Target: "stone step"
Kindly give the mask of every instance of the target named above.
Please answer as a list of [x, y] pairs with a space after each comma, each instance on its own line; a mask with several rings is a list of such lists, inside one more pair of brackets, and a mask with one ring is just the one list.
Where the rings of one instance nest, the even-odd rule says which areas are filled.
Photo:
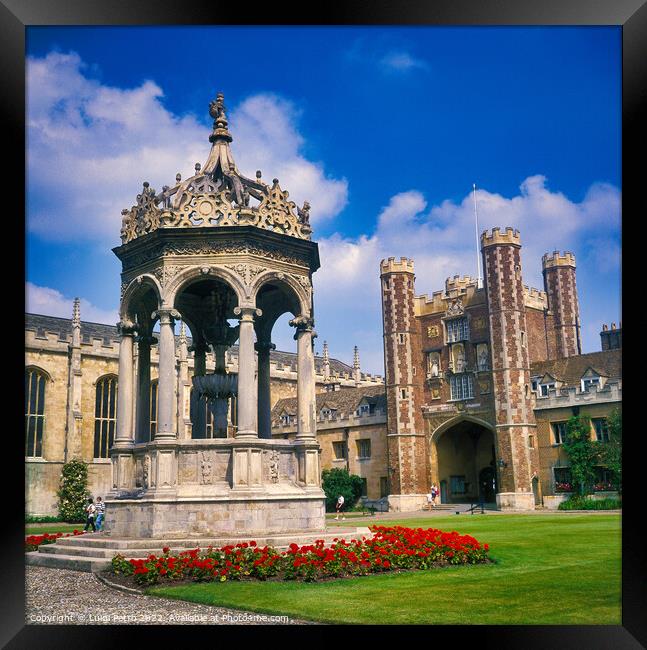
[[26, 563], [32, 565], [89, 572], [95, 572], [110, 568], [112, 557], [118, 553], [129, 559], [144, 558], [151, 554], [161, 555], [163, 547], [168, 546], [173, 554], [199, 547], [203, 549], [209, 546], [220, 547], [254, 539], [260, 546], [271, 545], [281, 551], [286, 549], [293, 542], [303, 545], [311, 543], [318, 539], [323, 539], [327, 544], [332, 543], [335, 538], [352, 539], [370, 535], [370, 530], [366, 527], [336, 527], [317, 533], [276, 535], [252, 538], [188, 538], [179, 540], [127, 539], [111, 539], [98, 533], [66, 538], [59, 538], [55, 543], [43, 545], [38, 550], [26, 554]]
[[63, 555], [48, 553], [42, 553], [38, 551], [33, 551], [25, 554], [26, 565], [30, 565], [51, 568], [74, 570], [84, 572], [98, 572], [110, 568], [111, 564], [111, 560], [104, 558], [75, 556], [71, 555]]
[[[38, 552], [51, 555], [60, 555], [92, 558], [97, 559], [106, 559], [111, 560], [116, 554], [121, 554], [128, 558], [147, 558], [150, 554], [161, 555], [161, 547], [134, 549], [124, 549], [98, 548], [83, 546], [60, 546], [57, 544], [48, 544], [41, 547]], [[177, 554], [188, 549], [183, 547], [171, 548], [171, 554]]]
[[[220, 547], [231, 544], [255, 540], [259, 545], [286, 546], [293, 542], [301, 544], [310, 543], [317, 539], [322, 539], [328, 543], [336, 537], [342, 537], [348, 540], [372, 535], [367, 527], [337, 527], [328, 529], [324, 532], [307, 533], [242, 537], [210, 537], [206, 538], [192, 537], [171, 539], [113, 538], [106, 536], [99, 537], [100, 533], [73, 537], [59, 538], [54, 545], [63, 546], [69, 548], [79, 548], [110, 549], [116, 552], [127, 549], [149, 549], [154, 546], [158, 550], [165, 546], [187, 549], [200, 547], [205, 548], [209, 546]], [[46, 545], [41, 548], [45, 548], [53, 545]]]

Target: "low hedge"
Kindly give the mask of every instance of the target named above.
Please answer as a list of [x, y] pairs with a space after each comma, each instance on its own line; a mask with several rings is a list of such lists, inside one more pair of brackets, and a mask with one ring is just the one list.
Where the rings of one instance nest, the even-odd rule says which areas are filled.
[[606, 510], [621, 509], [621, 500], [613, 498], [595, 499], [579, 496], [574, 496], [559, 504], [558, 509], [561, 510]]
[[[60, 523], [64, 521], [61, 518], [56, 516], [45, 516], [25, 515], [25, 524], [42, 523]], [[83, 523], [81, 522], [71, 522], [74, 523]]]

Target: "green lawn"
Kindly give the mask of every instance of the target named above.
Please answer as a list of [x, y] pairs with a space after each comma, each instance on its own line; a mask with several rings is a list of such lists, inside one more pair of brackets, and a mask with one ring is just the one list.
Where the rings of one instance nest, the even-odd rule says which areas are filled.
[[53, 534], [59, 532], [68, 533], [72, 533], [74, 529], [83, 530], [84, 524], [51, 523], [49, 524], [43, 524], [39, 525], [29, 524], [25, 524], [25, 535], [38, 535], [46, 533]]
[[387, 522], [415, 527], [433, 527], [475, 536], [479, 541], [490, 544], [490, 554], [497, 564], [454, 567], [400, 574], [385, 574], [319, 583], [259, 582], [204, 583], [185, 586], [150, 588], [150, 594], [209, 604], [333, 623], [385, 624], [621, 624], [621, 518], [619, 514], [603, 515], [544, 515], [448, 516]]

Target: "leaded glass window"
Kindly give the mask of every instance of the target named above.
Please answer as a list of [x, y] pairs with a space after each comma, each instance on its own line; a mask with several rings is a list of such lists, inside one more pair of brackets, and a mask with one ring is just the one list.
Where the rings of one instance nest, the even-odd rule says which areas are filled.
[[42, 446], [45, 421], [44, 408], [45, 408], [46, 376], [43, 372], [35, 368], [27, 368], [25, 372], [25, 408], [26, 442], [25, 455], [29, 457], [42, 457]]
[[94, 451], [94, 458], [109, 458], [109, 452], [110, 448], [113, 444], [116, 425], [117, 385], [117, 378], [113, 376], [107, 376], [97, 380], [95, 395]]
[[469, 327], [467, 318], [463, 317], [446, 321], [447, 337], [447, 343], [452, 343], [469, 340]]
[[473, 398], [473, 384], [471, 375], [467, 374], [456, 374], [451, 376], [450, 377], [450, 384], [451, 400], [463, 400]]

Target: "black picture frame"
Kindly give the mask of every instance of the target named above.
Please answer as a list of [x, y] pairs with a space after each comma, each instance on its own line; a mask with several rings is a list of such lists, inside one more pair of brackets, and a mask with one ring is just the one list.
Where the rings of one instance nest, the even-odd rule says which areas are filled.
[[[252, 10], [248, 4], [197, 0], [187, 3], [143, 0], [0, 0], [0, 57], [3, 81], [3, 142], [8, 169], [5, 173], [5, 192], [25, 192], [25, 28], [36, 25], [100, 25], [207, 24], [356, 25], [360, 24], [407, 25], [621, 25], [623, 36], [623, 163], [622, 186], [623, 232], [630, 228], [632, 243], [644, 241], [641, 219], [645, 209], [644, 184], [645, 111], [647, 90], [647, 7], [644, 0], [439, 0], [397, 2], [393, 0], [350, 1], [337, 5], [282, 5], [267, 3]], [[623, 626], [521, 626], [517, 627], [449, 626], [413, 630], [431, 646], [441, 643], [518, 648], [630, 648], [647, 646], [645, 568], [647, 549], [639, 529], [643, 512], [639, 462], [646, 457], [641, 426], [625, 435], [626, 465], [623, 496]], [[74, 647], [78, 645], [115, 646], [122, 634], [129, 643], [151, 645], [154, 636], [163, 635], [165, 648], [174, 634], [181, 634], [181, 648], [194, 642], [221, 644], [231, 639], [238, 643], [250, 632], [267, 634], [267, 629], [219, 628], [216, 636], [207, 636], [203, 627], [171, 627], [26, 626], [24, 620], [24, 517], [22, 485], [6, 470], [10, 462], [24, 467], [21, 435], [22, 417], [15, 408], [17, 422], [13, 424], [5, 406], [5, 469], [2, 548], [2, 621], [0, 639], [5, 647]], [[6, 365], [21, 372], [25, 362], [19, 347], [8, 342], [18, 330], [8, 317], [25, 308], [23, 285], [11, 283], [18, 309], [5, 311], [5, 353], [14, 363]], [[631, 381], [638, 353], [625, 370], [625, 422], [640, 422], [637, 410], [641, 380]], [[630, 243], [623, 238], [623, 295], [627, 298], [643, 277], [636, 268], [641, 254], [629, 254]], [[626, 306], [638, 316], [624, 321], [625, 349], [644, 350], [636, 336], [647, 322], [636, 298]], [[5, 233], [12, 249], [24, 248], [24, 224], [13, 214], [15, 204], [5, 204]], [[349, 638], [348, 631], [326, 626], [317, 629], [317, 641], [343, 643]], [[281, 643], [290, 643], [291, 635], [312, 632], [309, 628], [280, 628]], [[375, 633], [361, 628], [361, 638], [365, 643]], [[17, 396], [7, 403], [21, 404]], [[401, 630], [409, 640], [411, 630]]]

